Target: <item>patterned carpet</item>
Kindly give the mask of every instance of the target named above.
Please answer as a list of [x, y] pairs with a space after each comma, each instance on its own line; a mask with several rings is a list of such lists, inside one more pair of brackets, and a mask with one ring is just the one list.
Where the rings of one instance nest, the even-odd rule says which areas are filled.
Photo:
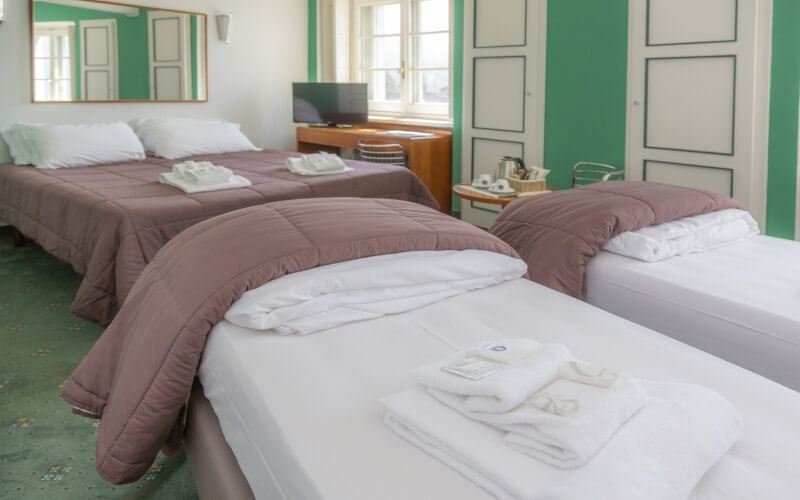
[[171, 457], [160, 455], [145, 477], [132, 484], [117, 487], [102, 479], [94, 469], [94, 449], [98, 422], [72, 414], [69, 405], [59, 398], [60, 387], [103, 331], [100, 327], [77, 318], [69, 312], [69, 306], [80, 281], [69, 265], [55, 259], [30, 242], [23, 248], [12, 248], [9, 227], [0, 228], [0, 499], [137, 499], [146, 498], [193, 499], [198, 497], [184, 454]]

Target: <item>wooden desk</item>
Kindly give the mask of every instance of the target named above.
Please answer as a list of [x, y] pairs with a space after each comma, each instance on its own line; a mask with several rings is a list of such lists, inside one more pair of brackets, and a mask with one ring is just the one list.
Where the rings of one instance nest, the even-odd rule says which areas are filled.
[[[340, 148], [358, 148], [358, 141], [375, 144], [395, 143], [402, 145], [406, 149], [408, 167], [423, 183], [430, 191], [439, 204], [440, 211], [449, 214], [451, 207], [452, 165], [452, 132], [434, 129], [412, 129], [436, 134], [432, 137], [414, 138], [375, 134], [388, 127], [371, 125], [367, 127], [340, 128], [330, 127], [298, 127], [296, 132], [297, 150], [302, 153], [312, 153], [323, 151], [339, 153]], [[400, 128], [393, 126], [392, 130]]]

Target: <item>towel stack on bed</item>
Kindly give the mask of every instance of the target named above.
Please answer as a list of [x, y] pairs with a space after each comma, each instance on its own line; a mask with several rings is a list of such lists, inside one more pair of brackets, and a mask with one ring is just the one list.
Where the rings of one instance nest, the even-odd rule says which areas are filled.
[[412, 377], [425, 386], [383, 398], [387, 412], [384, 423], [395, 432], [500, 498], [565, 498], [686, 499], [699, 479], [737, 441], [742, 429], [741, 417], [727, 400], [704, 388], [681, 384], [664, 384], [634, 379], [622, 373], [573, 361], [566, 347], [556, 344], [542, 345], [527, 339], [488, 342], [413, 371]]
[[236, 175], [228, 168], [205, 161], [196, 162], [192, 161], [185, 162], [173, 165], [171, 172], [160, 174], [159, 178], [160, 182], [180, 189], [188, 193], [212, 191], [251, 186], [251, 182], [244, 177]]
[[287, 168], [292, 172], [299, 175], [309, 176], [320, 175], [328, 175], [353, 172], [353, 168], [346, 165], [337, 155], [325, 152], [304, 155], [300, 157], [287, 158]]

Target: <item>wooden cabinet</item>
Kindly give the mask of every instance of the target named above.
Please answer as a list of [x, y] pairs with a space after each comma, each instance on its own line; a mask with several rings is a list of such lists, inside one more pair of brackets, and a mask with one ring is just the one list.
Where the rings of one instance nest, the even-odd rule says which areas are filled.
[[[386, 127], [369, 125], [365, 127], [342, 128], [328, 127], [298, 127], [296, 135], [297, 151], [304, 153], [313, 153], [321, 151], [338, 152], [342, 148], [358, 149], [358, 141], [369, 143], [397, 143], [405, 148], [407, 156], [407, 166], [423, 183], [431, 192], [439, 204], [441, 211], [449, 214], [451, 209], [452, 167], [452, 132], [435, 129], [412, 129], [433, 134], [429, 137], [417, 137], [413, 138], [393, 135], [378, 134], [377, 132], [386, 131]], [[390, 129], [397, 130], [398, 126]]]

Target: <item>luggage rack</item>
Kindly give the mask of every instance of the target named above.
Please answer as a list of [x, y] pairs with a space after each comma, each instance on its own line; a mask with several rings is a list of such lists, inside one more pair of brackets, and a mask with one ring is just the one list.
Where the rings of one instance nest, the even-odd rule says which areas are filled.
[[395, 165], [402, 166], [407, 166], [407, 158], [405, 149], [401, 144], [393, 143], [376, 144], [372, 143], [365, 143], [358, 140], [358, 156], [360, 160], [369, 162]]

